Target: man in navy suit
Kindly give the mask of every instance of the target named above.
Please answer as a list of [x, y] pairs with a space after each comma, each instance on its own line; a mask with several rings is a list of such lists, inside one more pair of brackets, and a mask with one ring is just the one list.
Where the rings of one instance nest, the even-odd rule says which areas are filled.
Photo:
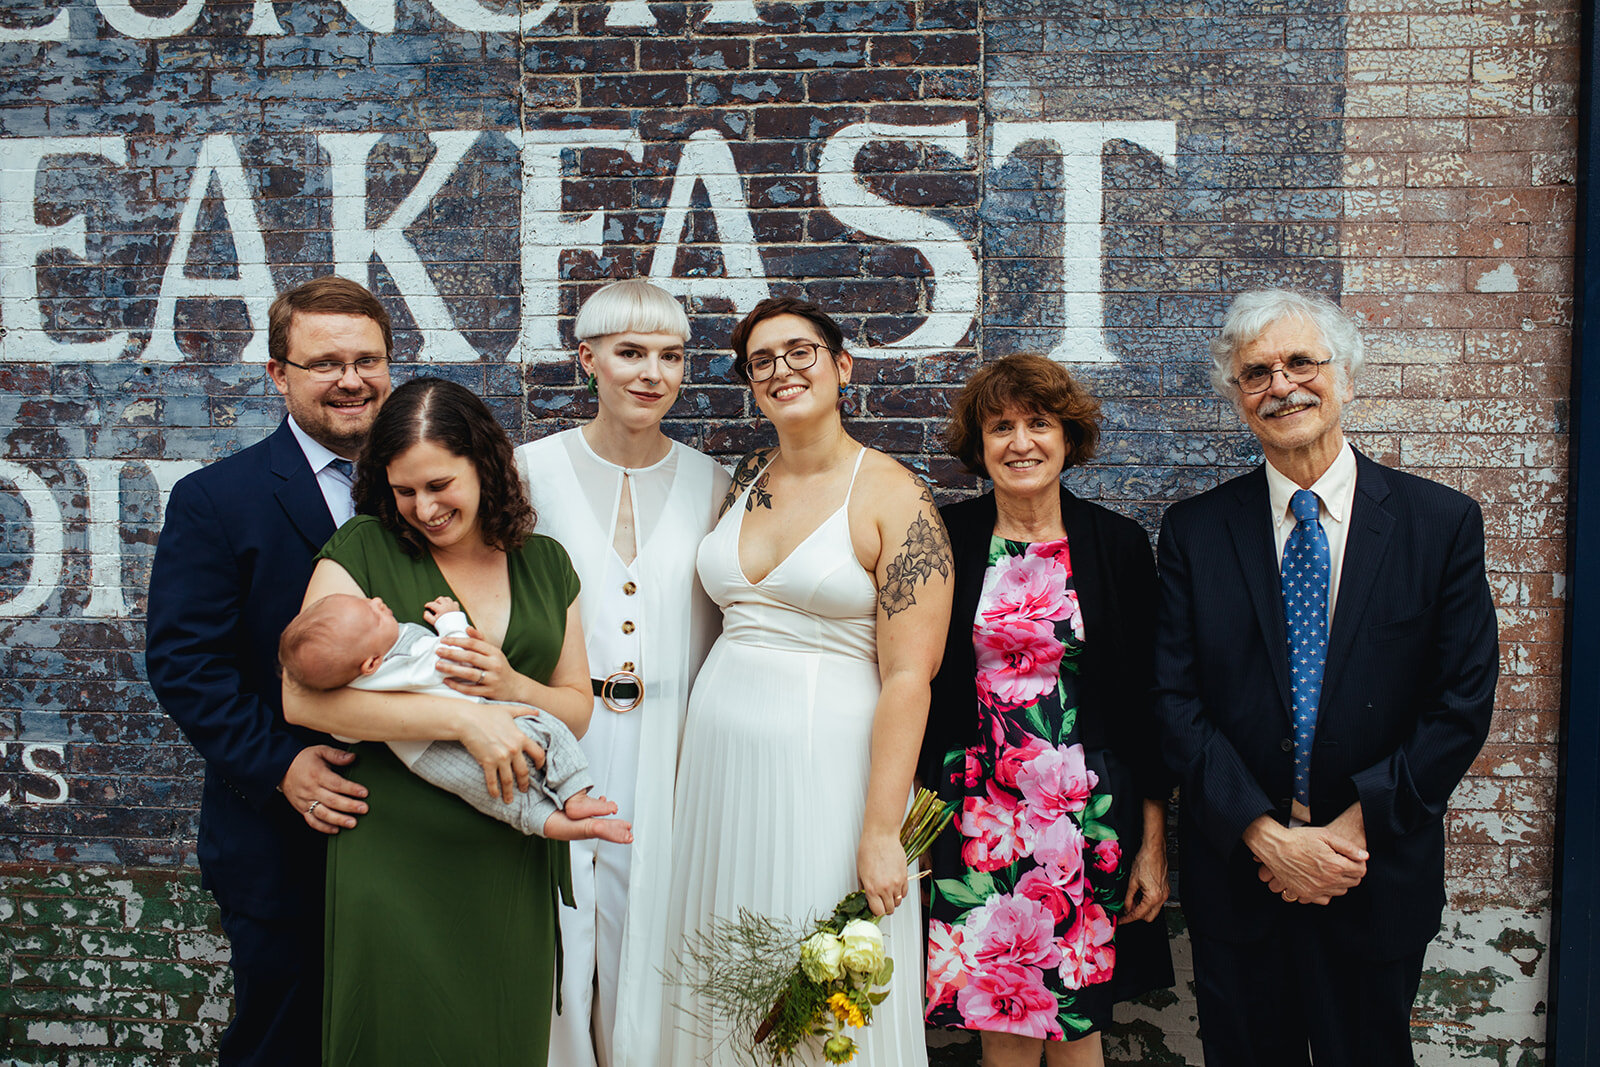
[[287, 418], [269, 438], [181, 479], [171, 494], [153, 566], [148, 603], [146, 671], [158, 699], [206, 761], [198, 844], [202, 883], [215, 897], [230, 944], [236, 1011], [219, 1048], [222, 1064], [298, 1065], [318, 1063], [321, 1055], [323, 892], [326, 835], [351, 827], [366, 809], [364, 788], [338, 772], [354, 758], [324, 735], [290, 725], [283, 718], [276, 654], [280, 632], [299, 609], [317, 550], [353, 512], [351, 467], [390, 388], [388, 367], [393, 335], [386, 310], [365, 288], [349, 280], [326, 276], [285, 293], [270, 306], [268, 375], [286, 403]]
[[1444, 814], [1449, 796], [1481, 748], [1488, 731], [1497, 676], [1498, 634], [1485, 574], [1483, 518], [1477, 503], [1447, 487], [1379, 465], [1351, 449], [1340, 429], [1341, 406], [1350, 401], [1363, 349], [1354, 322], [1327, 299], [1277, 290], [1239, 295], [1212, 346], [1213, 380], [1260, 442], [1266, 465], [1169, 509], [1161, 526], [1156, 688], [1165, 757], [1181, 780], [1181, 895], [1192, 938], [1201, 1035], [1208, 1065], [1273, 1067], [1412, 1064], [1409, 1022], [1426, 948], [1439, 927], [1443, 904]]

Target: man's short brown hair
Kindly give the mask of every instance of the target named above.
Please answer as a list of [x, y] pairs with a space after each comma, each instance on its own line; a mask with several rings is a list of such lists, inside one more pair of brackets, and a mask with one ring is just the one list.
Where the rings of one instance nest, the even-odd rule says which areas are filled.
[[368, 289], [358, 283], [342, 277], [329, 275], [304, 283], [279, 295], [270, 306], [268, 324], [268, 355], [275, 362], [284, 362], [289, 354], [287, 336], [295, 313], [320, 313], [352, 315], [370, 318], [378, 323], [383, 335], [386, 355], [393, 355], [392, 324], [387, 310]]

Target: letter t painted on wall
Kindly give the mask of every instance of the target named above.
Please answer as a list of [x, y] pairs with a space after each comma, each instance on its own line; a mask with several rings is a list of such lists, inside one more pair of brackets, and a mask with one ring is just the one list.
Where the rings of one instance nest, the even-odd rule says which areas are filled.
[[991, 167], [998, 170], [1023, 143], [1038, 141], [1054, 145], [1061, 160], [1061, 276], [1063, 308], [1063, 338], [1048, 355], [1061, 362], [1111, 362], [1117, 359], [1105, 342], [1101, 275], [1102, 219], [1102, 155], [1106, 141], [1125, 140], [1154, 152], [1167, 167], [1175, 169], [1176, 123], [1169, 120], [1142, 121], [1025, 121], [999, 122], [992, 124]]

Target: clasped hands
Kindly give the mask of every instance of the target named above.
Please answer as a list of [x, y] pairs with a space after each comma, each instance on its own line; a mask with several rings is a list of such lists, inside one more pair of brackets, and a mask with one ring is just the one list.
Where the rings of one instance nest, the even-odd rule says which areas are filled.
[[1368, 854], [1361, 808], [1358, 801], [1327, 826], [1284, 827], [1270, 816], [1261, 816], [1247, 828], [1242, 838], [1259, 864], [1258, 877], [1286, 901], [1322, 905], [1348, 892], [1365, 877]]

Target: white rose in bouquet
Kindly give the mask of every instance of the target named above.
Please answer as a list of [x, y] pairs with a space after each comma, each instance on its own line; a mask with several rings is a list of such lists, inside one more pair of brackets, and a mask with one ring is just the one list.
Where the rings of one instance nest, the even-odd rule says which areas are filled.
[[820, 931], [806, 940], [801, 947], [800, 960], [801, 969], [807, 978], [814, 982], [822, 983], [840, 978], [843, 974], [842, 963], [845, 947], [839, 937], [825, 931]]
[[863, 919], [855, 919], [846, 924], [838, 937], [843, 946], [842, 963], [854, 976], [868, 977], [876, 975], [883, 965], [885, 958], [883, 935], [877, 924]]

